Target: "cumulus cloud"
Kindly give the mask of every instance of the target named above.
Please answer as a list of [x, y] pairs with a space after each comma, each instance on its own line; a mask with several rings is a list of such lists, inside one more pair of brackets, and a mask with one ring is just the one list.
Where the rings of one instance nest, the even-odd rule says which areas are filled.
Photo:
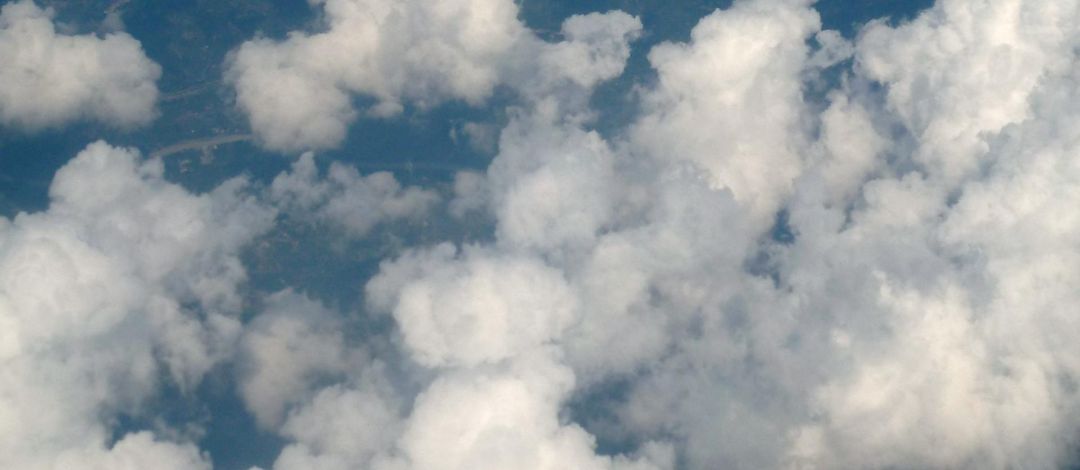
[[349, 125], [359, 114], [353, 102], [361, 98], [374, 101], [364, 112], [381, 117], [399, 114], [408, 103], [425, 109], [451, 99], [477, 105], [487, 99], [500, 84], [529, 89], [548, 89], [566, 82], [587, 86], [620, 74], [629, 52], [627, 41], [635, 37], [642, 26], [637, 19], [621, 12], [573, 17], [563, 27], [564, 42], [549, 44], [540, 40], [517, 18], [518, 8], [512, 0], [396, 1], [374, 0], [327, 0], [311, 2], [321, 7], [326, 16], [321, 32], [294, 32], [284, 41], [257, 39], [242, 44], [231, 56], [227, 78], [235, 86], [239, 108], [248, 115], [253, 130], [263, 145], [275, 150], [292, 151], [335, 147], [344, 139]]
[[[1075, 434], [1077, 351], [1058, 332], [1074, 330], [1071, 258], [1076, 227], [1067, 215], [1073, 196], [1070, 163], [1074, 65], [1070, 20], [1053, 1], [986, 2], [946, 0], [905, 25], [870, 24], [851, 46], [821, 28], [816, 13], [802, 2], [746, 1], [702, 19], [686, 43], [663, 43], [648, 54], [659, 80], [641, 91], [644, 107], [638, 121], [609, 141], [592, 132], [557, 92], [514, 115], [500, 137], [498, 155], [484, 176], [462, 175], [457, 183], [461, 205], [486, 208], [497, 223], [490, 246], [415, 252], [387, 265], [368, 286], [369, 301], [396, 316], [405, 348], [428, 367], [474, 369], [485, 361], [505, 375], [530, 354], [545, 354], [572, 375], [571, 389], [604, 400], [604, 388], [618, 383], [628, 391], [608, 396], [613, 421], [593, 429], [644, 448], [659, 435], [673, 444], [686, 468], [881, 468], [910, 465], [938, 468], [1058, 467], [1067, 461]], [[486, 257], [534, 260], [563, 281], [552, 285], [537, 271], [530, 291], [517, 294], [523, 306], [534, 292], [575, 307], [569, 324], [517, 333], [513, 325], [531, 314], [502, 319], [501, 301], [485, 300], [483, 310], [449, 296], [480, 302], [487, 294], [465, 294], [479, 274], [469, 267], [480, 252]], [[853, 50], [855, 59], [843, 79], [818, 98], [804, 90], [823, 67], [843, 66]], [[460, 371], [445, 371], [427, 390], [456, 396]], [[406, 429], [430, 421], [422, 413], [434, 397], [422, 394]], [[560, 386], [554, 374], [529, 387]], [[454, 285], [439, 303], [436, 285]], [[490, 405], [454, 422], [499, 409]], [[501, 338], [524, 349], [497, 347]], [[454, 259], [455, 271], [435, 267]], [[561, 311], [537, 306], [530, 314]], [[453, 400], [466, 408], [471, 397]]]
[[379, 310], [391, 310], [404, 336], [405, 343], [419, 362], [431, 366], [478, 366], [487, 363], [497, 363], [541, 347], [558, 337], [579, 315], [575, 298], [561, 275], [536, 260], [515, 258], [501, 259], [473, 249], [457, 256], [453, 247], [443, 244], [427, 253], [419, 253], [383, 267], [383, 273], [368, 284], [371, 301]]
[[[420, 396], [400, 444], [403, 458], [399, 465], [392, 465], [385, 468], [462, 469], [473, 468], [494, 470], [504, 468], [553, 469], [561, 468], [651, 470], [672, 465], [671, 454], [663, 449], [653, 449], [652, 454], [639, 459], [601, 457], [595, 454], [593, 438], [577, 425], [560, 423], [558, 417], [560, 398], [572, 387], [573, 376], [569, 370], [552, 363], [545, 357], [520, 357], [510, 370], [491, 373], [457, 372], [445, 374]], [[661, 460], [654, 463], [650, 458]]]
[[659, 75], [659, 85], [645, 94], [646, 111], [633, 131], [636, 146], [659, 157], [689, 161], [708, 171], [715, 187], [728, 189], [764, 223], [771, 219], [802, 170], [802, 149], [806, 148], [808, 139], [807, 105], [802, 98], [802, 78], [809, 58], [807, 40], [821, 28], [817, 13], [798, 2], [738, 2], [730, 9], [707, 16], [693, 28], [690, 43], [664, 43], [649, 51], [649, 59]]
[[194, 195], [162, 179], [163, 167], [159, 160], [140, 162], [137, 152], [97, 142], [91, 145], [58, 172], [50, 189], [52, 203], [47, 211], [0, 220], [0, 320], [3, 324], [2, 377], [0, 381], [0, 464], [7, 468], [209, 468], [208, 459], [191, 444], [165, 441], [147, 432], [129, 433], [112, 442], [111, 421], [120, 415], [137, 416], [165, 379], [182, 390], [191, 390], [211, 367], [232, 354], [231, 347], [242, 328], [237, 316], [240, 306], [238, 287], [246, 278], [236, 253], [243, 244], [268, 227], [274, 213], [243, 195], [244, 180], [232, 180], [209, 194]]
[[351, 364], [341, 328], [342, 319], [313, 300], [290, 291], [282, 291], [270, 297], [263, 312], [245, 328], [241, 342], [240, 362], [243, 369], [239, 377], [241, 395], [259, 424], [265, 427], [275, 427], [280, 425], [290, 405], [303, 399], [314, 390], [319, 382], [341, 376], [351, 367], [361, 364]]
[[280, 174], [272, 182], [269, 196], [272, 203], [299, 217], [335, 226], [339, 226], [353, 236], [362, 237], [379, 223], [403, 219], [418, 220], [429, 212], [440, 198], [435, 191], [414, 187], [403, 188], [390, 172], [378, 172], [363, 176], [354, 168], [335, 162], [331, 164], [324, 178], [321, 178], [312, 153], [306, 153], [292, 165], [291, 171]]
[[129, 128], [146, 124], [155, 117], [158, 94], [156, 83], [162, 69], [146, 56], [139, 42], [126, 33], [116, 32], [99, 37], [95, 35], [70, 35], [57, 32], [52, 19], [52, 9], [40, 9], [32, 0], [21, 0], [4, 5], [0, 11], [0, 63], [4, 64], [0, 71], [0, 125], [33, 131], [83, 119], [95, 120], [119, 128]]
[[[943, 0], [907, 23], [870, 22], [852, 40], [824, 30], [809, 1], [745, 0], [701, 18], [685, 42], [661, 42], [646, 53], [657, 79], [637, 84], [640, 109], [627, 127], [597, 133], [590, 95], [597, 85], [620, 74], [642, 24], [622, 12], [576, 16], [564, 21], [559, 41], [545, 43], [519, 21], [513, 2], [326, 0], [326, 30], [246, 43], [231, 58], [229, 77], [264, 146], [291, 151], [336, 145], [360, 112], [387, 115], [452, 99], [478, 105], [502, 85], [515, 92], [488, 169], [456, 174], [449, 204], [438, 204], [435, 190], [404, 188], [385, 172], [365, 176], [338, 162], [321, 173], [312, 153], [304, 154], [253, 202], [240, 179], [198, 196], [164, 181], [160, 161], [139, 162], [133, 152], [95, 143], [56, 175], [50, 210], [0, 222], [0, 437], [0, 465], [47, 468], [81, 459], [91, 465], [140, 465], [144, 457], [195, 469], [210, 464], [195, 446], [142, 431], [110, 439], [106, 417], [137, 411], [163, 377], [191, 388], [213, 365], [234, 360], [237, 392], [261, 429], [285, 441], [273, 469], [408, 469], [941, 468], [1062, 468], [1074, 460], [1080, 413], [1080, 316], [1080, 246], [1077, 102], [1077, 4], [1071, 0]], [[430, 216], [445, 208], [463, 224], [477, 211], [491, 224], [485, 237], [401, 248], [370, 277], [343, 280], [362, 289], [362, 304], [346, 312], [297, 290], [240, 295], [245, 273], [236, 252], [270, 224], [277, 211], [318, 224], [340, 224], [347, 237], [362, 237], [384, 221]], [[257, 304], [249, 321], [235, 313]]]
[[938, 177], [955, 181], [978, 170], [978, 162], [987, 150], [985, 134], [998, 132], [1008, 125], [1030, 117], [1030, 100], [1044, 75], [1061, 73], [1071, 67], [1071, 53], [1076, 41], [1075, 25], [1077, 13], [1070, 3], [1017, 1], [995, 2], [942, 1], [914, 21], [895, 28], [876, 21], [864, 30], [857, 47], [859, 73], [888, 87], [887, 106], [917, 141], [917, 147], [910, 157]]

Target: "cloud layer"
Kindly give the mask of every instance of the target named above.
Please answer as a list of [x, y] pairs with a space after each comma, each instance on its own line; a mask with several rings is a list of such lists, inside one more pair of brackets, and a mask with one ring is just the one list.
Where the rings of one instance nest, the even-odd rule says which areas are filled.
[[[228, 78], [263, 147], [289, 153], [338, 146], [361, 112], [389, 120], [409, 106], [421, 112], [452, 100], [480, 107], [501, 87], [512, 94], [488, 169], [457, 174], [452, 188], [403, 187], [389, 172], [366, 175], [335, 161], [323, 172], [310, 152], [264, 186], [235, 178], [206, 194], [193, 194], [165, 180], [162, 162], [98, 141], [56, 173], [49, 210], [0, 220], [0, 467], [53, 468], [76, 462], [91, 468], [210, 468], [214, 462], [176, 422], [120, 434], [118, 417], [155, 415], [150, 404], [166, 385], [189, 395], [211, 370], [235, 370], [230, 383], [260, 430], [284, 441], [271, 468], [411, 470], [474, 469], [1062, 468], [1075, 461], [1080, 407], [1080, 315], [1080, 241], [1077, 96], [1080, 5], [1071, 0], [943, 0], [906, 23], [870, 22], [851, 40], [824, 29], [810, 1], [745, 0], [701, 18], [684, 42], [663, 42], [644, 52], [656, 75], [630, 92], [639, 109], [626, 127], [600, 134], [591, 95], [604, 82], [620, 76], [643, 25], [620, 11], [568, 17], [557, 40], [545, 41], [523, 24], [513, 1], [328, 0], [311, 3], [326, 14], [322, 30], [245, 42], [228, 59]], [[416, 243], [406, 233], [373, 275], [342, 280], [363, 293], [359, 305], [333, 305], [297, 288], [268, 293], [247, 284], [242, 250], [280, 229], [280, 217], [334, 229], [349, 242], [371, 236], [383, 222], [426, 218], [459, 225], [490, 221], [485, 238]], [[8, 11], [41, 11], [20, 2]]]

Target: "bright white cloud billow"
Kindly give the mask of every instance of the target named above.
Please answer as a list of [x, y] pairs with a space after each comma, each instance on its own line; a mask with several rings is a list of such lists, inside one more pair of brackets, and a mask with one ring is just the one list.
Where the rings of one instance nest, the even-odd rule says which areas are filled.
[[[1073, 0], [945, 0], [905, 22], [870, 21], [852, 39], [824, 29], [811, 1], [743, 0], [700, 18], [685, 41], [664, 41], [639, 52], [656, 73], [627, 88], [635, 107], [620, 127], [591, 96], [604, 82], [620, 76], [646, 23], [619, 11], [566, 19], [557, 40], [545, 41], [525, 26], [511, 0], [313, 0], [325, 16], [320, 31], [296, 32], [282, 40], [252, 39], [233, 51], [226, 76], [263, 147], [289, 152], [336, 146], [361, 113], [392, 119], [409, 105], [421, 112], [451, 100], [479, 106], [505, 86], [507, 109], [449, 127], [494, 156], [487, 168], [433, 184], [420, 177], [405, 187], [390, 173], [364, 174], [342, 162], [320, 166], [309, 152], [263, 187], [233, 179], [200, 196], [165, 181], [162, 162], [96, 142], [56, 174], [49, 210], [0, 220], [0, 468], [57, 468], [76, 462], [91, 468], [211, 468], [214, 457], [168, 426], [118, 435], [117, 416], [145, 416], [162, 383], [190, 391], [216, 366], [237, 372], [229, 381], [258, 430], [281, 439], [264, 463], [268, 470], [662, 469], [1067, 468], [1076, 461], [1080, 424], [1080, 184], [1080, 3]], [[393, 254], [326, 289], [355, 289], [358, 302], [329, 301], [309, 286], [244, 289], [243, 248], [274, 227], [275, 215], [348, 239], [325, 251], [378, 248]], [[395, 233], [390, 248], [362, 243], [380, 223], [424, 219], [447, 232]]]
[[260, 426], [273, 427], [281, 425], [287, 408], [295, 401], [307, 398], [318, 381], [343, 375], [347, 369], [360, 363], [352, 364], [341, 331], [341, 320], [326, 308], [303, 296], [289, 291], [276, 293], [267, 300], [267, 309], [245, 329], [241, 342], [240, 362], [242, 369], [240, 380], [240, 394]]
[[729, 189], [737, 200], [749, 207], [756, 218], [770, 221], [800, 173], [808, 141], [809, 122], [807, 105], [802, 98], [802, 81], [808, 68], [809, 52], [808, 39], [821, 28], [817, 14], [799, 2], [739, 2], [730, 9], [716, 12], [702, 19], [692, 31], [690, 43], [664, 43], [652, 49], [648, 58], [659, 74], [659, 85], [645, 94], [645, 113], [633, 129], [634, 145], [658, 158], [690, 161], [706, 170], [715, 186]]
[[146, 57], [139, 42], [126, 33], [110, 33], [101, 37], [93, 35], [69, 35], [57, 32], [50, 9], [41, 9], [31, 0], [21, 0], [5, 4], [0, 11], [0, 99], [0, 125], [33, 131], [44, 128], [55, 127], [80, 119], [96, 120], [113, 127], [128, 128], [146, 124], [155, 117], [158, 94], [156, 83], [162, 68]]
[[309, 34], [296, 31], [281, 43], [259, 38], [245, 43], [232, 53], [227, 79], [235, 85], [239, 107], [248, 115], [252, 127], [262, 144], [271, 149], [290, 151], [336, 147], [358, 114], [353, 102], [359, 98], [374, 101], [365, 112], [380, 116], [398, 115], [407, 103], [426, 108], [448, 100], [460, 100], [476, 105], [490, 97], [497, 86], [506, 85], [535, 93], [547, 93], [564, 82], [587, 86], [618, 75], [629, 53], [627, 43], [642, 27], [637, 19], [620, 12], [570, 18], [562, 29], [566, 40], [555, 44], [544, 43], [517, 19], [518, 6], [511, 0], [392, 1], [380, 0], [313, 0], [325, 13], [325, 30]]
[[232, 355], [232, 344], [240, 333], [238, 285], [246, 279], [236, 253], [242, 245], [269, 226], [273, 213], [242, 195], [243, 180], [233, 180], [207, 195], [193, 195], [163, 179], [161, 161], [140, 162], [136, 152], [99, 142], [91, 145], [57, 173], [50, 191], [52, 202], [48, 211], [17, 216], [14, 220], [0, 219], [0, 321], [3, 325], [0, 377], [0, 466], [7, 468], [210, 468], [207, 459], [191, 444], [167, 442], [146, 431], [122, 435], [113, 443], [109, 421], [120, 415], [139, 416], [164, 379], [184, 390], [191, 390], [213, 365]]

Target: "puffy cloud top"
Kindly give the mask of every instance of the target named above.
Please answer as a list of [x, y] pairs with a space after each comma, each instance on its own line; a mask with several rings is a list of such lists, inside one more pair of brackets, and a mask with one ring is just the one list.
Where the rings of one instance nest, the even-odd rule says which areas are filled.
[[0, 218], [0, 322], [3, 332], [0, 363], [0, 466], [7, 468], [210, 468], [205, 458], [192, 444], [167, 442], [146, 431], [127, 434], [113, 442], [107, 421], [120, 414], [137, 415], [145, 402], [155, 394], [162, 376], [189, 391], [212, 366], [231, 355], [231, 345], [240, 331], [238, 286], [246, 277], [237, 255], [240, 246], [268, 227], [274, 213], [241, 195], [242, 181], [237, 179], [206, 195], [194, 195], [162, 179], [161, 161], [140, 162], [136, 152], [98, 142], [88, 147], [58, 172], [51, 189], [53, 202], [47, 212], [19, 215], [12, 221]]
[[633, 130], [636, 145], [661, 158], [689, 161], [705, 169], [716, 187], [729, 189], [763, 224], [768, 222], [792, 189], [794, 180], [801, 172], [808, 139], [807, 110], [802, 97], [802, 75], [808, 64], [808, 39], [821, 28], [818, 14], [795, 2], [739, 2], [728, 10], [718, 11], [702, 19], [692, 31], [690, 43], [664, 43], [652, 49], [648, 58], [659, 74], [659, 85], [644, 95], [646, 111]]
[[424, 108], [455, 98], [476, 105], [488, 98], [499, 85], [549, 88], [566, 80], [586, 87], [619, 74], [629, 53], [627, 41], [635, 37], [642, 26], [638, 20], [621, 12], [572, 18], [564, 26], [564, 43], [544, 44], [517, 19], [517, 5], [511, 0], [392, 1], [380, 0], [326, 0], [312, 3], [321, 5], [326, 15], [325, 31], [308, 34], [296, 31], [281, 43], [263, 39], [246, 42], [233, 53], [227, 78], [235, 85], [239, 107], [249, 116], [253, 130], [267, 148], [290, 151], [336, 147], [344, 138], [349, 124], [358, 116], [353, 102], [358, 94], [375, 100], [367, 112], [379, 116], [397, 115], [408, 102]]
[[52, 20], [52, 10], [39, 8], [32, 0], [22, 0], [4, 5], [0, 11], [0, 64], [0, 74], [0, 125], [33, 131], [58, 126], [79, 119], [93, 119], [115, 127], [128, 128], [146, 124], [155, 118], [158, 93], [156, 82], [161, 74], [161, 68], [146, 56], [139, 42], [126, 33], [111, 33], [103, 36], [58, 34]]

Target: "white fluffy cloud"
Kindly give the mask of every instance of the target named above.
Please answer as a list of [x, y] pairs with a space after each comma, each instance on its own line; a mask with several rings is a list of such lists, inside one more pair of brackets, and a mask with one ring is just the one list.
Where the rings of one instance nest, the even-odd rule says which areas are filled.
[[[475, 250], [468, 250], [457, 257], [453, 247], [443, 244], [428, 252], [401, 259], [394, 264], [384, 266], [382, 275], [372, 280], [368, 288], [377, 309], [391, 310], [404, 336], [405, 343], [419, 362], [431, 366], [475, 366], [503, 361], [541, 347], [557, 338], [579, 315], [575, 297], [560, 274], [535, 260], [524, 258], [502, 258]], [[397, 294], [387, 299], [387, 293]]]
[[349, 124], [359, 115], [353, 102], [361, 97], [375, 101], [365, 112], [380, 116], [396, 115], [409, 103], [425, 109], [452, 98], [476, 105], [487, 99], [499, 85], [546, 90], [568, 81], [586, 87], [619, 74], [629, 52], [627, 43], [642, 28], [637, 19], [620, 12], [571, 18], [564, 26], [565, 42], [548, 44], [541, 41], [519, 21], [517, 4], [510, 0], [394, 1], [378, 0], [327, 0], [311, 2], [325, 11], [325, 30], [313, 33], [294, 32], [287, 40], [279, 42], [261, 39], [246, 42], [233, 52], [227, 77], [236, 87], [238, 105], [249, 117], [254, 132], [267, 148], [288, 151], [336, 147], [345, 137]]
[[282, 291], [267, 299], [267, 308], [246, 328], [241, 341], [241, 362], [240, 389], [241, 395], [259, 424], [264, 427], [277, 427], [281, 424], [289, 407], [298, 401], [309, 399], [318, 382], [344, 375], [349, 368], [360, 364], [350, 359], [341, 328], [342, 320], [323, 306], [305, 297], [290, 291]]
[[276, 205], [302, 218], [311, 218], [315, 221], [341, 227], [353, 236], [362, 237], [379, 223], [403, 219], [418, 220], [428, 213], [440, 198], [436, 192], [415, 187], [402, 188], [391, 173], [384, 171], [362, 176], [356, 169], [335, 162], [331, 164], [324, 178], [320, 178], [313, 154], [305, 153], [292, 165], [291, 172], [284, 172], [275, 178], [270, 188], [270, 199]]
[[[556, 93], [513, 116], [501, 135], [498, 156], [483, 178], [465, 174], [458, 181], [462, 206], [486, 207], [496, 221], [496, 240], [486, 248], [467, 248], [467, 253], [539, 260], [545, 271], [559, 273], [580, 314], [551, 336], [546, 347], [572, 374], [579, 393], [613, 381], [628, 386], [628, 396], [615, 402], [615, 422], [595, 429], [640, 443], [658, 435], [672, 440], [687, 468], [882, 468], [910, 465], [935, 468], [1059, 468], [1070, 457], [1079, 397], [1074, 386], [1080, 352], [1062, 332], [1075, 331], [1075, 246], [1073, 170], [1075, 75], [1073, 5], [1032, 0], [1011, 2], [943, 1], [908, 24], [892, 27], [873, 22], [850, 46], [820, 28], [817, 16], [804, 2], [745, 1], [702, 19], [686, 44], [664, 43], [649, 53], [659, 81], [642, 91], [644, 107], [638, 122], [609, 142], [588, 131]], [[404, 268], [429, 255], [415, 254], [389, 265], [367, 288], [378, 306], [383, 291], [395, 291], [388, 279], [404, 279], [387, 311], [413, 311], [408, 293], [425, 292], [422, 312], [447, 309], [432, 322], [397, 316], [404, 343], [422, 364], [448, 367], [429, 358], [434, 347], [446, 358], [475, 351], [470, 332], [486, 331], [484, 344], [538, 344], [534, 336], [482, 328], [489, 322], [507, 323], [494, 300], [486, 312], [461, 302], [435, 301], [428, 283], [464, 286], [478, 278], [464, 256], [455, 275], [444, 269]], [[461, 373], [447, 371], [422, 396], [409, 426], [442, 426], [424, 413], [438, 389], [464, 410], [473, 402], [453, 387]], [[847, 76], [820, 99], [803, 91], [822, 67], [836, 66], [852, 48], [857, 52]], [[523, 355], [491, 355], [503, 361], [502, 378]], [[520, 299], [549, 289], [540, 281]], [[465, 415], [471, 417], [499, 408], [486, 406]], [[561, 383], [550, 375], [537, 389]]]
[[343, 386], [333, 386], [323, 389], [303, 408], [292, 414], [282, 429], [282, 434], [294, 442], [286, 447], [275, 461], [274, 470], [299, 470], [317, 468], [330, 470], [360, 468], [371, 468], [386, 457], [381, 453], [391, 446], [400, 432], [401, 420], [399, 410], [400, 406], [387, 391], [380, 390], [376, 384], [368, 382]]
[[988, 149], [984, 137], [1030, 117], [1030, 99], [1044, 75], [1061, 73], [1072, 67], [1072, 51], [1076, 43], [1077, 14], [1074, 3], [1012, 0], [999, 2], [943, 0], [914, 21], [895, 28], [876, 22], [864, 29], [858, 45], [857, 60], [861, 75], [887, 86], [887, 107], [912, 135], [918, 145], [910, 157], [937, 177], [954, 181], [977, 171], [979, 159]]
[[156, 83], [162, 68], [146, 57], [139, 42], [126, 33], [110, 33], [101, 37], [93, 35], [68, 35], [57, 32], [52, 20], [52, 10], [39, 8], [32, 0], [21, 0], [4, 5], [0, 11], [0, 63], [5, 64], [0, 70], [0, 125], [33, 131], [43, 128], [59, 126], [77, 119], [93, 119], [115, 127], [129, 128], [148, 123], [155, 117], [158, 94]]
[[404, 468], [446, 470], [515, 468], [545, 470], [568, 468], [596, 470], [653, 470], [673, 465], [670, 450], [655, 448], [639, 459], [601, 457], [595, 454], [593, 438], [577, 425], [559, 423], [559, 404], [572, 385], [573, 377], [569, 370], [552, 363], [545, 357], [524, 356], [511, 369], [488, 373], [468, 371], [447, 373], [417, 398], [416, 406], [400, 443], [403, 458], [384, 467], [388, 469]]
[[671, 466], [673, 456], [668, 448], [656, 445], [638, 457], [612, 457], [596, 455], [594, 438], [578, 425], [561, 422], [560, 410], [574, 387], [574, 371], [560, 362], [560, 343], [566, 332], [581, 317], [577, 297], [560, 273], [536, 259], [467, 248], [459, 253], [446, 243], [431, 250], [413, 253], [383, 267], [381, 273], [366, 286], [374, 310], [391, 312], [398, 323], [405, 347], [416, 361], [439, 374], [415, 400], [411, 414], [404, 420], [402, 435], [390, 452], [377, 461], [376, 469], [556, 469], [561, 468], [651, 470]]
[[648, 56], [659, 76], [658, 86], [644, 94], [646, 111], [633, 130], [635, 145], [655, 157], [692, 162], [707, 171], [716, 187], [726, 188], [763, 223], [769, 223], [801, 171], [808, 140], [807, 106], [802, 97], [803, 80], [809, 58], [807, 40], [821, 28], [818, 15], [800, 2], [767, 1], [763, 2], [738, 2], [730, 9], [716, 12], [702, 19], [692, 30], [690, 43], [664, 43], [652, 49]]
[[146, 400], [152, 397], [164, 379], [185, 391], [191, 390], [213, 365], [232, 354], [230, 346], [240, 332], [238, 284], [246, 278], [236, 254], [242, 245], [268, 226], [274, 214], [242, 195], [243, 180], [233, 180], [207, 195], [194, 195], [162, 179], [163, 163], [153, 160], [140, 163], [138, 153], [99, 142], [88, 147], [58, 172], [50, 189], [52, 202], [47, 212], [18, 215], [14, 220], [0, 219], [0, 321], [3, 325], [3, 347], [0, 353], [0, 466], [11, 468], [210, 468], [207, 460], [193, 445], [159, 440], [148, 432], [126, 434], [112, 443], [109, 421], [121, 413], [138, 417]]

